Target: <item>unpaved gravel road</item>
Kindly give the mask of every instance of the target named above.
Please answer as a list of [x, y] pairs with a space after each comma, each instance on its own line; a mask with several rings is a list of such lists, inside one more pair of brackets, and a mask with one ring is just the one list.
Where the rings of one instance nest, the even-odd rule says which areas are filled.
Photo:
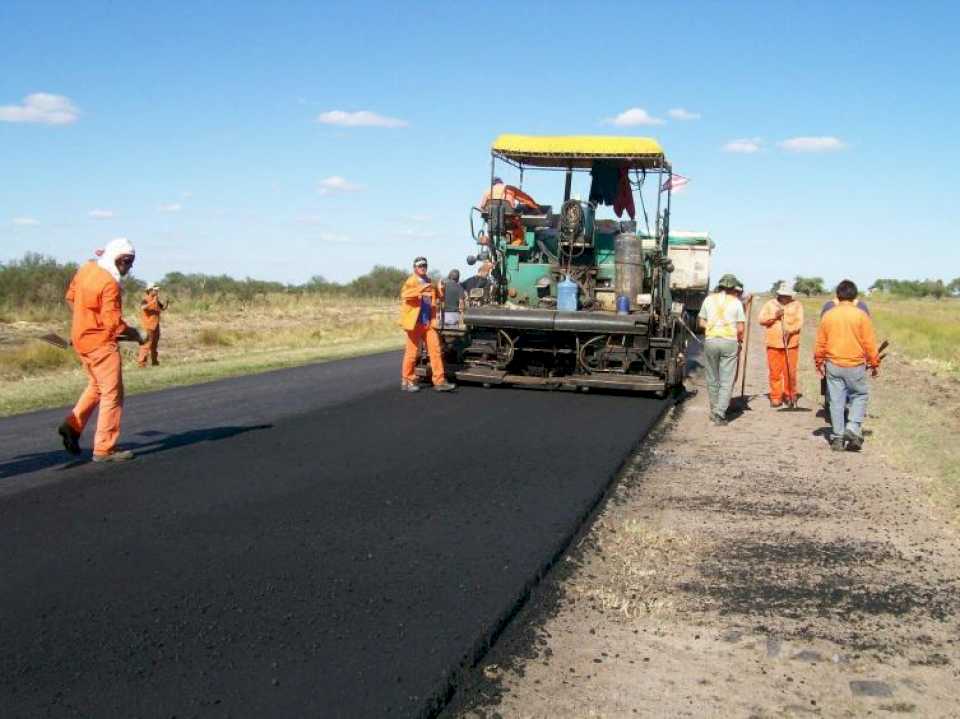
[[[574, 549], [541, 586], [448, 709], [445, 717], [770, 717], [793, 716], [852, 717], [906, 714], [921, 717], [960, 717], [960, 555], [955, 527], [932, 503], [922, 480], [891, 469], [868, 439], [863, 453], [831, 453], [815, 396], [802, 399], [806, 412], [778, 412], [768, 406], [762, 347], [753, 346], [748, 383], [751, 408], [725, 429], [710, 426], [701, 379], [688, 383], [699, 392], [677, 408], [652, 443], [638, 453], [613, 494]], [[881, 382], [905, 382], [906, 364], [889, 362]]]

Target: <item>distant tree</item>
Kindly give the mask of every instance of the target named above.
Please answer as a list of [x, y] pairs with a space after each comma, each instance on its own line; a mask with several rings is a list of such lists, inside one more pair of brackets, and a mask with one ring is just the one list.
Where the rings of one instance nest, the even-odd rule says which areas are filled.
[[774, 295], [776, 294], [779, 287], [783, 282], [783, 280], [775, 280], [771, 286], [771, 288], [770, 293]]
[[368, 273], [356, 278], [347, 285], [349, 292], [355, 296], [378, 297], [395, 297], [399, 295], [401, 286], [409, 274], [400, 268], [377, 265]]
[[806, 296], [825, 294], [824, 279], [820, 277], [808, 277], [796, 276], [794, 281], [793, 290]]
[[960, 276], [950, 281], [947, 285], [947, 289], [949, 293], [956, 296], [960, 294]]

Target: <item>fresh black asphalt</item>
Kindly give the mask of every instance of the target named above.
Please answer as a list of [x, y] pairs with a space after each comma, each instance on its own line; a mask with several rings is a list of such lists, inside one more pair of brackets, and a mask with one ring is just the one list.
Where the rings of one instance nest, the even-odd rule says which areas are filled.
[[58, 447], [54, 430], [64, 411], [41, 412], [0, 420], [0, 716], [107, 717], [361, 717], [430, 715], [465, 662], [472, 660], [541, 570], [563, 547], [620, 466], [663, 410], [664, 402], [627, 396], [464, 387], [452, 394], [398, 392], [399, 356], [385, 354], [146, 394], [127, 400], [123, 443], [138, 450], [138, 460], [122, 466], [71, 462]]

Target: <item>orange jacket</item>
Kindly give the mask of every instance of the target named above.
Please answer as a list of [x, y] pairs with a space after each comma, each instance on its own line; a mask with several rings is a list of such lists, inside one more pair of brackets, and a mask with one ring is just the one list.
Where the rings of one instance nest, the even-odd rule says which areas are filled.
[[141, 324], [145, 330], [156, 330], [159, 326], [161, 313], [165, 308], [159, 301], [158, 297], [150, 293], [146, 293], [141, 303]]
[[498, 199], [506, 200], [513, 209], [519, 206], [525, 206], [531, 209], [539, 210], [539, 205], [532, 197], [515, 186], [498, 183], [492, 187], [492, 191], [489, 189], [484, 192], [479, 205], [480, 209], [484, 209], [491, 199], [500, 200]]
[[819, 368], [826, 360], [840, 367], [855, 367], [865, 363], [871, 368], [879, 365], [876, 337], [872, 322], [869, 316], [849, 301], [843, 301], [822, 316], [818, 330], [814, 356], [815, 363]]
[[432, 284], [424, 284], [418, 275], [414, 274], [406, 279], [401, 289], [401, 309], [399, 322], [402, 328], [407, 331], [413, 330], [417, 323], [420, 312], [420, 298], [425, 295], [431, 299], [431, 324], [435, 326], [438, 306], [444, 297], [442, 291], [438, 292]]
[[106, 345], [116, 345], [118, 335], [126, 331], [128, 327], [122, 317], [121, 290], [119, 283], [106, 271], [97, 265], [94, 260], [82, 265], [71, 281], [65, 297], [72, 307], [73, 313], [71, 337], [74, 348], [80, 354], [86, 354]]
[[[781, 305], [775, 297], [764, 304], [761, 310], [758, 320], [760, 324], [766, 328], [765, 336], [767, 348], [784, 349], [783, 335], [784, 325], [788, 336], [788, 348], [799, 347], [800, 335], [804, 321], [803, 305], [795, 300], [785, 305]], [[776, 316], [779, 309], [783, 309], [783, 324]]]

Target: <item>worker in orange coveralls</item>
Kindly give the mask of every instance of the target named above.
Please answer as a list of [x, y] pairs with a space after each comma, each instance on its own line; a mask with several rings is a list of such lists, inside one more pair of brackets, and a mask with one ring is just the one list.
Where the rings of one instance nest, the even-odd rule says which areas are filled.
[[[505, 200], [511, 209], [525, 209], [537, 213], [541, 212], [539, 205], [531, 196], [515, 186], [505, 184], [501, 178], [495, 176], [491, 188], [485, 191], [481, 199], [479, 206], [481, 210], [485, 210], [490, 200]], [[505, 217], [506, 229], [511, 234], [510, 245], [519, 246], [525, 244], [525, 233], [520, 216], [512, 214]]]
[[434, 391], [450, 391], [455, 389], [455, 385], [446, 381], [442, 357], [440, 336], [436, 329], [437, 317], [437, 309], [443, 298], [442, 286], [432, 283], [427, 274], [428, 264], [425, 257], [417, 257], [414, 261], [414, 272], [404, 283], [401, 289], [401, 308], [400, 323], [406, 334], [406, 340], [402, 368], [401, 390], [407, 392], [417, 392], [420, 388], [416, 380], [415, 367], [421, 344], [425, 340], [430, 361]]
[[100, 406], [93, 449], [93, 462], [118, 462], [134, 459], [131, 450], [117, 450], [124, 395], [120, 354], [117, 341], [122, 337], [142, 339], [136, 329], [128, 327], [122, 316], [120, 279], [130, 271], [135, 259], [135, 247], [125, 238], [118, 238], [109, 242], [103, 250], [97, 252], [99, 258], [82, 265], [73, 278], [66, 293], [66, 300], [71, 307], [73, 315], [71, 336], [72, 344], [88, 376], [88, 384], [72, 411], [58, 429], [65, 448], [71, 454], [80, 454], [79, 439], [93, 411]]
[[770, 300], [762, 307], [759, 317], [759, 323], [766, 328], [766, 342], [769, 379], [769, 399], [771, 407], [780, 407], [784, 401], [791, 406], [796, 403], [798, 374], [799, 342], [804, 319], [802, 304], [795, 300], [793, 290], [785, 283], [781, 283], [776, 291], [776, 297]]
[[158, 345], [160, 337], [160, 317], [162, 312], [166, 310], [166, 305], [159, 298], [159, 285], [153, 284], [147, 287], [141, 303], [141, 324], [143, 329], [147, 334], [146, 341], [141, 345], [137, 359], [139, 367], [145, 367], [149, 357], [152, 366], [158, 366]]

